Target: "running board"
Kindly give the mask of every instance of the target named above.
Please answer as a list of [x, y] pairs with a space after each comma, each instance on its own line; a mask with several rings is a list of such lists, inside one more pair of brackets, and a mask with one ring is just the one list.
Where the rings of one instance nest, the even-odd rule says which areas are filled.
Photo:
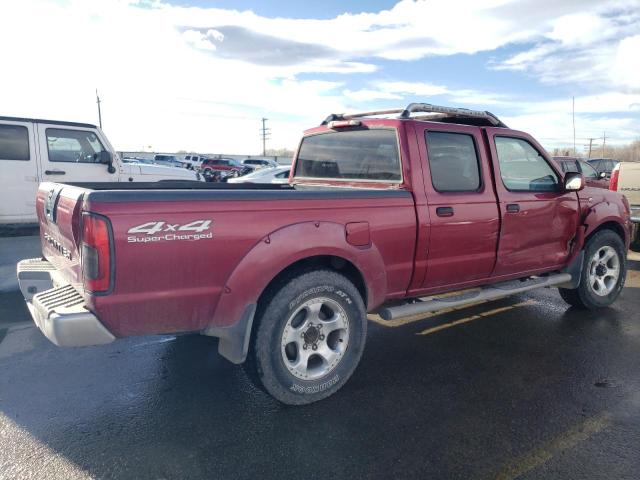
[[512, 281], [498, 283], [473, 290], [464, 291], [459, 294], [445, 297], [430, 297], [426, 300], [394, 306], [384, 307], [377, 312], [383, 320], [394, 320], [398, 318], [427, 313], [452, 308], [461, 307], [480, 302], [494, 300], [535, 289], [556, 286], [570, 282], [573, 277], [568, 273], [558, 273], [553, 275], [534, 277]]

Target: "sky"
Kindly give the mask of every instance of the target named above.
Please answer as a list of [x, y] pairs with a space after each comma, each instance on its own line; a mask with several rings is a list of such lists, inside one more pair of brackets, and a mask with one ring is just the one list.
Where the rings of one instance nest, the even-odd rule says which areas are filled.
[[267, 148], [295, 148], [303, 131], [319, 124], [328, 114], [403, 107], [414, 101], [492, 111], [510, 127], [531, 133], [548, 149], [573, 146], [572, 100], [575, 96], [576, 145], [579, 152], [592, 136], [596, 145], [606, 133], [607, 144], [623, 144], [640, 138], [640, 0], [449, 0], [348, 2], [333, 0], [318, 2], [237, 0], [79, 1], [0, 0], [0, 115], [30, 117], [97, 123], [96, 88], [100, 93], [104, 131], [116, 149], [241, 154], [261, 153], [260, 127], [263, 116], [271, 130]]

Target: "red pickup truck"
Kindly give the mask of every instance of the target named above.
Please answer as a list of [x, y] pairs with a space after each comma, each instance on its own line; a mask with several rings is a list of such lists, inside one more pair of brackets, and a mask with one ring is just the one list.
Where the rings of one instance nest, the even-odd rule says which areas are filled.
[[350, 115], [331, 115], [318, 127], [305, 132], [294, 161], [289, 185], [163, 184], [42, 184], [36, 197], [44, 258], [24, 260], [18, 264], [19, 283], [36, 324], [49, 339], [61, 347], [104, 344], [125, 336], [194, 331], [219, 338], [218, 353], [235, 363], [242, 363], [265, 390], [285, 404], [306, 404], [331, 395], [344, 384], [356, 368], [364, 348], [368, 311], [389, 319], [464, 305], [543, 287], [559, 287], [562, 298], [575, 307], [594, 309], [612, 304], [624, 285], [631, 223], [628, 202], [617, 192], [587, 187], [580, 172], [562, 173], [545, 151], [529, 134], [507, 128], [498, 118], [487, 112], [412, 103], [407, 108]]

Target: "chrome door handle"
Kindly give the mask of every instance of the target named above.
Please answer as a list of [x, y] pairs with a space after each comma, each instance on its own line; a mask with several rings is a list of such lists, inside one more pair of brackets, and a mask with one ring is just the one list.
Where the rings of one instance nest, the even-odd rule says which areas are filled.
[[510, 213], [516, 213], [520, 212], [520, 206], [517, 204], [507, 204], [506, 209], [507, 212]]

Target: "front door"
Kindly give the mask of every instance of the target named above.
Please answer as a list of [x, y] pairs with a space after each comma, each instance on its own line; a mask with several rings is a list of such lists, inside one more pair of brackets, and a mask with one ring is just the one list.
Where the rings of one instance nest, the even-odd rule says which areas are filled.
[[100, 152], [107, 149], [94, 130], [78, 127], [55, 124], [37, 123], [40, 148], [43, 181], [60, 182], [108, 182], [117, 181], [117, 175], [109, 173], [107, 165], [100, 163]]
[[491, 148], [502, 221], [495, 276], [529, 273], [563, 266], [570, 253], [571, 244], [576, 234], [578, 221], [578, 200], [576, 192], [564, 192], [562, 188], [562, 177], [533, 138], [523, 133], [510, 132], [507, 136], [499, 129], [487, 128]]
[[496, 197], [492, 187], [491, 173], [486, 155], [480, 129], [473, 127], [430, 124], [424, 127], [416, 127], [417, 138], [420, 146], [424, 176], [424, 186], [427, 194], [430, 223], [426, 274], [421, 287], [426, 290], [450, 287], [489, 277], [494, 267], [499, 231], [499, 215]]
[[36, 155], [34, 128], [31, 122], [0, 120], [0, 192], [0, 223], [36, 222], [35, 200], [39, 182]]

